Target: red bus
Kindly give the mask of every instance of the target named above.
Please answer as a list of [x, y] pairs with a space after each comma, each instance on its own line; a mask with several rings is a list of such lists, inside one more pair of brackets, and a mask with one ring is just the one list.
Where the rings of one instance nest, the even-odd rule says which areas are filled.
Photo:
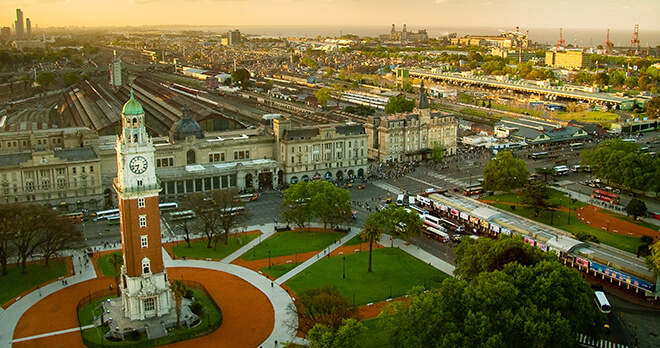
[[592, 198], [597, 199], [614, 204], [619, 204], [619, 196], [615, 194], [600, 190], [594, 190], [591, 196]]

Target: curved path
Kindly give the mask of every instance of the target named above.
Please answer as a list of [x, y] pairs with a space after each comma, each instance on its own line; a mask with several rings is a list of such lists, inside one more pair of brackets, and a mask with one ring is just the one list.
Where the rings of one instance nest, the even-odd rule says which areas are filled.
[[[195, 339], [195, 345], [207, 346], [244, 347], [272, 346], [276, 340], [280, 342], [288, 342], [296, 340], [297, 316], [287, 308], [294, 303], [287, 291], [267, 278], [249, 269], [225, 262], [212, 262], [197, 260], [172, 260], [165, 251], [163, 257], [170, 279], [184, 278], [200, 282], [206, 287], [223, 311], [223, 324], [218, 330], [210, 335]], [[67, 347], [84, 347], [78, 331], [75, 304], [82, 298], [92, 292], [109, 287], [115, 281], [111, 278], [97, 278], [93, 267], [86, 268], [79, 264], [75, 269], [83, 271], [69, 279], [67, 287], [57, 281], [27, 295], [0, 313], [0, 347], [30, 347], [61, 346], [65, 341]], [[246, 245], [228, 258], [234, 258], [248, 250], [252, 246]], [[191, 345], [191, 340], [169, 345], [183, 347]], [[257, 226], [265, 230], [272, 230], [274, 226]]]

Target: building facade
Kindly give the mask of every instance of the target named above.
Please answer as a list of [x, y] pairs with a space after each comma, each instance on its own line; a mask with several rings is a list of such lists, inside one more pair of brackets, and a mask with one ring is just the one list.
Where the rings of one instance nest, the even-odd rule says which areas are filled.
[[273, 128], [276, 139], [276, 158], [282, 165], [283, 171], [277, 174], [283, 184], [294, 184], [301, 180], [305, 181], [322, 179], [327, 180], [341, 180], [366, 176], [367, 164], [367, 135], [363, 126], [356, 124], [334, 124], [292, 129], [290, 121], [284, 118], [273, 119]]
[[131, 97], [122, 110], [122, 133], [116, 142], [117, 176], [114, 181], [114, 188], [117, 193], [120, 219], [123, 263], [121, 271], [120, 284], [124, 316], [132, 320], [141, 320], [156, 316], [160, 317], [169, 313], [173, 306], [172, 297], [162, 257], [162, 251], [160, 227], [159, 193], [161, 189], [161, 184], [155, 173], [155, 150], [153, 142], [146, 131], [143, 107], [136, 101], [131, 92]]
[[590, 67], [592, 67], [591, 56], [581, 51], [574, 51], [560, 52], [548, 51], [546, 53], [545, 62], [547, 66], [558, 68], [575, 69], [580, 69]]
[[438, 112], [431, 112], [422, 81], [419, 98], [416, 103], [416, 108], [413, 113], [397, 114], [381, 117], [369, 117], [365, 127], [368, 138], [368, 158], [380, 162], [419, 160], [428, 159], [428, 154], [437, 144], [444, 148], [446, 155], [456, 154], [457, 128], [458, 124], [453, 114]]

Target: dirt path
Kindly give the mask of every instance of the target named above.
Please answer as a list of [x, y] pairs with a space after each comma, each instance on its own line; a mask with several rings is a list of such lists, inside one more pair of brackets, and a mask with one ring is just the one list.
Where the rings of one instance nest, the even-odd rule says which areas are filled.
[[[204, 269], [175, 267], [168, 270], [169, 279], [183, 279], [197, 281], [204, 285], [222, 310], [223, 324], [215, 333], [199, 338], [168, 345], [168, 347], [188, 347], [192, 346], [209, 347], [258, 347], [272, 332], [274, 325], [274, 311], [267, 297], [257, 289], [243, 280], [227, 273]], [[48, 296], [30, 308], [20, 319], [13, 337], [18, 338], [78, 327], [75, 306], [80, 299], [92, 292], [107, 288], [115, 281], [109, 277], [104, 277], [73, 285]], [[17, 348], [34, 347], [84, 347], [79, 331], [70, 333], [12, 344]]]
[[647, 228], [618, 218], [612, 215], [603, 212], [604, 209], [591, 205], [576, 209], [576, 216], [583, 222], [595, 228], [606, 230], [610, 232], [632, 237], [641, 237], [644, 235], [652, 236], [656, 241], [660, 236], [660, 231]]

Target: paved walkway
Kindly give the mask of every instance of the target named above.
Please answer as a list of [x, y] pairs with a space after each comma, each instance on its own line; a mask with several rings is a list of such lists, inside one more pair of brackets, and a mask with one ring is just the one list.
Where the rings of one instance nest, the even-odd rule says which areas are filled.
[[455, 266], [429, 253], [415, 245], [411, 244], [406, 244], [405, 241], [397, 238], [391, 243], [391, 236], [387, 234], [383, 234], [380, 240], [379, 244], [385, 247], [389, 247], [392, 245], [406, 252], [416, 258], [453, 277], [453, 273]]

